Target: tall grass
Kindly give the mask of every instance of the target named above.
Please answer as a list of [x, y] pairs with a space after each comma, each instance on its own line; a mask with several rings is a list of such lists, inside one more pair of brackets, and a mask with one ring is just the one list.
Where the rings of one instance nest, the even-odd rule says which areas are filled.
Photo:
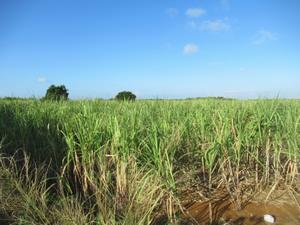
[[[7, 155], [14, 155], [17, 160], [22, 158], [23, 154], [15, 155], [17, 150], [30, 156], [32, 162], [38, 167], [44, 163], [51, 164], [42, 182], [52, 176], [55, 192], [47, 184], [41, 193], [53, 193], [45, 198], [63, 199], [61, 204], [77, 210], [87, 224], [151, 224], [162, 211], [169, 215], [170, 221], [176, 221], [176, 208], [181, 207], [180, 200], [184, 191], [189, 189], [192, 181], [202, 187], [203, 195], [208, 198], [213, 196], [215, 191], [224, 188], [240, 208], [243, 197], [244, 186], [252, 186], [255, 190], [262, 186], [268, 187], [282, 183], [291, 186], [295, 184], [299, 173], [300, 139], [300, 100], [257, 100], [253, 101], [221, 100], [153, 101], [120, 102], [110, 101], [41, 102], [36, 100], [24, 101], [9, 101], [1, 100], [0, 105], [0, 126], [1, 152]], [[53, 212], [62, 213], [49, 200], [46, 206], [51, 208]], [[63, 212], [71, 216], [74, 210]], [[12, 180], [20, 180], [19, 176]], [[4, 162], [3, 167], [7, 166]]]

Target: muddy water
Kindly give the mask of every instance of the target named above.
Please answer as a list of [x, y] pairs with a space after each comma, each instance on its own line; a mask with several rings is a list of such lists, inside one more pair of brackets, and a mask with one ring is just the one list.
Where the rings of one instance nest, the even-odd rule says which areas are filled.
[[221, 224], [227, 222], [230, 224], [239, 225], [258, 225], [271, 224], [264, 221], [263, 217], [265, 214], [269, 214], [276, 218], [274, 224], [279, 225], [300, 225], [300, 208], [296, 205], [292, 203], [288, 202], [278, 203], [270, 203], [250, 202], [244, 206], [241, 210], [237, 210], [235, 206], [227, 199], [210, 202], [197, 202], [192, 205], [188, 207], [183, 216], [183, 220], [189, 221], [183, 224]]
[[244, 209], [239, 211], [233, 210], [227, 212], [222, 216], [226, 219], [234, 221], [238, 221], [239, 220], [243, 222], [242, 224], [248, 225], [257, 224], [267, 224], [263, 219], [263, 215], [268, 214], [272, 215], [275, 219], [275, 224], [290, 225], [295, 225], [300, 224], [300, 212], [299, 208], [295, 205], [288, 203], [282, 203], [277, 205], [269, 203], [262, 203], [252, 202], [247, 205]]

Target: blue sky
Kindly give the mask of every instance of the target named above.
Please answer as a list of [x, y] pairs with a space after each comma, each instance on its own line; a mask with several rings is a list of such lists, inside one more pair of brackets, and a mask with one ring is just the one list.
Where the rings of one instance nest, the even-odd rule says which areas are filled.
[[42, 97], [50, 84], [65, 84], [69, 90], [71, 98], [113, 97], [120, 90], [131, 90], [141, 98], [179, 98], [203, 96], [220, 96], [244, 98], [270, 97], [300, 98], [300, 46], [299, 42], [300, 32], [300, 0], [144, 0], [0, 0], [0, 96]]

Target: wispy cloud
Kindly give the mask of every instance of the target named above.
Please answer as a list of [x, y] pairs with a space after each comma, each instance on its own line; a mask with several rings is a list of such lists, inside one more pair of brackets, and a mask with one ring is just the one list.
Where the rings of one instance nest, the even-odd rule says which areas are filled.
[[171, 18], [172, 18], [176, 17], [179, 13], [178, 9], [174, 8], [167, 8], [169, 9], [165, 9], [167, 10], [165, 11], [167, 15]]
[[199, 29], [199, 23], [193, 20], [192, 20], [187, 23], [188, 27], [192, 28], [193, 29]]
[[202, 22], [200, 27], [202, 30], [206, 30], [215, 32], [226, 31], [230, 30], [231, 27], [227, 20], [224, 20], [219, 19], [215, 20], [209, 20]]
[[263, 29], [259, 30], [256, 34], [254, 38], [253, 44], [258, 45], [262, 44], [268, 41], [274, 41], [278, 40], [278, 36], [277, 34], [267, 30]]
[[189, 43], [185, 45], [183, 49], [183, 53], [187, 55], [189, 55], [197, 53], [199, 49], [197, 45], [193, 43]]
[[46, 83], [47, 79], [43, 76], [39, 76], [37, 79], [37, 82], [41, 84]]
[[218, 32], [225, 31], [229, 31], [231, 28], [231, 26], [227, 18], [226, 19], [208, 20], [200, 22], [194, 21], [190, 21], [187, 25], [193, 29], [196, 29], [206, 31]]
[[188, 10], [187, 8], [186, 14], [187, 16], [193, 18], [197, 18], [205, 14], [206, 12], [206, 10], [201, 8], [189, 8]]

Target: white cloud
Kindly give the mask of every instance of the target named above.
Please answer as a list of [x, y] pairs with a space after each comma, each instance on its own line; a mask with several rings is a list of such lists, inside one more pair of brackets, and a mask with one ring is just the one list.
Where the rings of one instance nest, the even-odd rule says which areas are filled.
[[38, 83], [41, 83], [42, 84], [46, 82], [47, 80], [45, 77], [41, 76], [40, 75], [37, 79]]
[[260, 29], [262, 30], [259, 30], [256, 34], [254, 38], [253, 44], [258, 45], [262, 44], [268, 41], [273, 41], [278, 40], [278, 38], [277, 34], [274, 33], [270, 31], [264, 29]]
[[188, 10], [187, 8], [186, 15], [189, 17], [196, 18], [201, 16], [205, 14], [206, 12], [207, 11], [201, 8], [189, 8]]
[[227, 20], [228, 19], [223, 20], [219, 19], [215, 20], [209, 20], [205, 21], [200, 24], [200, 29], [202, 30], [206, 30], [215, 32], [226, 31], [230, 30], [231, 27]]
[[179, 13], [178, 9], [174, 8], [169, 8], [166, 10], [166, 14], [170, 17], [173, 18], [177, 16]]
[[189, 55], [197, 53], [199, 49], [197, 45], [193, 43], [189, 43], [185, 45], [183, 49], [183, 53]]

